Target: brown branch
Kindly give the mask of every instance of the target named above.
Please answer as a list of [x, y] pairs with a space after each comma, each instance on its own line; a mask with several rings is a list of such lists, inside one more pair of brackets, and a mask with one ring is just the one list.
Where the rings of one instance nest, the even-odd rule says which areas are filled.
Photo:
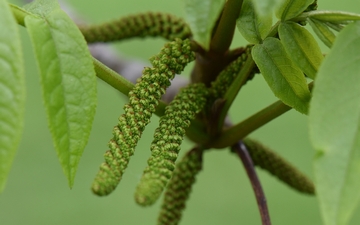
[[232, 150], [237, 153], [241, 160], [243, 164], [251, 183], [252, 187], [254, 191], [258, 206], [259, 209], [262, 222], [263, 225], [271, 225], [270, 217], [269, 214], [265, 195], [262, 189], [262, 187], [255, 170], [254, 165], [246, 147], [242, 141], [240, 141], [236, 143], [236, 144], [232, 146]]

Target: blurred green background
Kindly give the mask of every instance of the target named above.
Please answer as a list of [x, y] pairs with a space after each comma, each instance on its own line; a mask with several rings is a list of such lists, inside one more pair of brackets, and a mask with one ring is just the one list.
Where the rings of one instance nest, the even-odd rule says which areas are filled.
[[[22, 140], [9, 177], [5, 191], [0, 196], [0, 225], [30, 225], [35, 224], [68, 225], [86, 224], [90, 225], [105, 224], [145, 225], [155, 224], [161, 201], [153, 206], [145, 208], [136, 205], [133, 199], [133, 194], [150, 154], [149, 147], [158, 120], [156, 116], [147, 128], [121, 183], [113, 194], [107, 197], [97, 197], [91, 193], [90, 186], [103, 158], [103, 154], [107, 149], [107, 143], [111, 136], [112, 128], [116, 123], [126, 99], [99, 79], [98, 86], [98, 107], [90, 139], [81, 160], [73, 189], [69, 190], [67, 182], [58, 162], [47, 126], [41, 95], [38, 73], [28, 37], [25, 29], [21, 27], [26, 67], [27, 97], [25, 120], [25, 128]], [[182, 225], [199, 224], [213, 225], [226, 224], [261, 224], [254, 195], [240, 160], [228, 151], [212, 150], [205, 153], [203, 171], [199, 174], [181, 223]], [[307, 118], [292, 110], [250, 135], [270, 146], [311, 177], [313, 151], [310, 145], [307, 133]], [[273, 225], [310, 225], [322, 224], [316, 198], [300, 194], [292, 190], [264, 171], [258, 170], [267, 199]], [[138, 12], [151, 11], [160, 11], [172, 13], [179, 16], [183, 15], [181, 0], [172, 1], [166, 0], [135, 0], [113, 1], [109, 0], [97, 1], [72, 0], [71, 5], [89, 21], [98, 22]], [[235, 104], [231, 109], [231, 118], [234, 122], [239, 121], [276, 100], [261, 76], [256, 76], [254, 80], [248, 83], [239, 95]], [[158, 39], [135, 40], [119, 43], [114, 45], [122, 54], [132, 58], [145, 60], [159, 51], [165, 40]], [[360, 13], [360, 2], [347, 0], [341, 1], [319, 1], [319, 9], [337, 9]], [[236, 34], [233, 47], [246, 44], [239, 34]], [[358, 209], [350, 224], [360, 224], [360, 210]], [[185, 141], [182, 154], [193, 146], [189, 141]], [[184, 74], [189, 74], [189, 67]]]

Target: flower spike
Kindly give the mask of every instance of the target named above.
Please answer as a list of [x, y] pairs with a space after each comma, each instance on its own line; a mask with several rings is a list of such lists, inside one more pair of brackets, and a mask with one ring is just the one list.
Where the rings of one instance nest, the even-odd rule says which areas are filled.
[[158, 219], [158, 225], [176, 225], [180, 220], [184, 209], [186, 205], [186, 201], [189, 197], [192, 187], [195, 182], [196, 176], [202, 169], [202, 150], [195, 148], [185, 155], [177, 165], [167, 187], [161, 209]]
[[200, 83], [192, 84], [181, 90], [172, 102], [166, 107], [164, 116], [160, 120], [160, 126], [155, 130], [154, 139], [151, 145], [151, 156], [148, 161], [148, 165], [144, 172], [144, 173], [136, 190], [135, 197], [137, 203], [144, 206], [153, 204], [158, 198], [162, 192], [172, 175], [172, 173], [175, 168], [175, 164], [186, 129], [190, 126], [190, 121], [194, 119], [196, 115], [202, 110], [205, 105], [208, 94], [208, 91], [204, 84]]
[[124, 106], [125, 113], [119, 117], [118, 125], [113, 128], [113, 137], [109, 143], [109, 150], [104, 154], [105, 161], [100, 167], [100, 169], [94, 180], [92, 187], [92, 191], [96, 194], [101, 196], [110, 194], [116, 187], [120, 181], [123, 173], [127, 166], [131, 156], [133, 155], [137, 144], [145, 127], [150, 121], [152, 115], [155, 111], [161, 97], [165, 93], [165, 89], [171, 84], [169, 80], [174, 78], [175, 74], [181, 73], [185, 66], [195, 58], [194, 54], [190, 49], [190, 42], [188, 39], [184, 40], [177, 39], [174, 41], [166, 44], [156, 56], [152, 57], [151, 61], [153, 66], [152, 68], [145, 68], [142, 76], [134, 87], [129, 93], [129, 103]]
[[175, 40], [177, 38], [184, 39], [192, 37], [190, 29], [183, 19], [174, 16], [170, 14], [158, 13], [153, 13], [149, 12], [140, 14], [132, 15], [98, 25], [83, 25], [79, 27], [85, 38], [88, 43], [117, 41], [137, 37], [157, 37], [159, 36], [171, 41]]

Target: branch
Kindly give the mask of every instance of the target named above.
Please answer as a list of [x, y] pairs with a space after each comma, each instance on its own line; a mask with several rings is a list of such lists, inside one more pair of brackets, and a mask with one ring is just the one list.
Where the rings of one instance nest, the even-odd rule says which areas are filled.
[[254, 165], [246, 147], [243, 143], [242, 141], [237, 141], [239, 142], [234, 145], [233, 144], [232, 150], [237, 153], [241, 160], [243, 164], [251, 183], [252, 187], [254, 191], [258, 206], [259, 209], [262, 222], [263, 225], [271, 225], [270, 217], [269, 214], [265, 195], [262, 189], [262, 187], [255, 170]]
[[244, 0], [230, 0], [226, 2], [226, 3], [220, 19], [219, 24], [213, 37], [211, 41], [210, 51], [217, 52], [215, 53], [221, 54], [225, 53], [227, 51], [231, 44], [236, 24], [236, 20], [239, 16], [243, 1]]
[[215, 27], [213, 31], [214, 33], [210, 45], [210, 50], [206, 52], [197, 52], [195, 65], [191, 75], [192, 82], [194, 83], [201, 82], [210, 88], [212, 80], [213, 82], [221, 71], [234, 60], [239, 56], [234, 55], [228, 51], [232, 41], [237, 19], [239, 15], [243, 0], [228, 0], [225, 5], [223, 11], [221, 15], [218, 23]]
[[218, 138], [208, 145], [213, 148], [223, 148], [235, 144], [238, 140], [242, 139], [255, 130], [279, 116], [293, 108], [286, 105], [280, 101], [277, 101], [249, 117], [243, 121], [235, 125], [228, 129], [224, 130]]

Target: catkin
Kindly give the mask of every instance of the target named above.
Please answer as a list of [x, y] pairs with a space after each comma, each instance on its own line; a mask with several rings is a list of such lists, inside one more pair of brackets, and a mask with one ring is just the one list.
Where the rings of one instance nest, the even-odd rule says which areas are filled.
[[196, 175], [201, 171], [202, 167], [202, 152], [195, 148], [186, 154], [176, 166], [171, 179], [168, 184], [164, 195], [164, 198], [159, 216], [158, 217], [158, 225], [177, 225], [181, 218], [182, 213], [185, 208], [186, 201], [189, 197], [192, 187], [195, 182]]
[[122, 18], [97, 25], [84, 25], [79, 27], [86, 40], [88, 43], [117, 41], [137, 37], [162, 37], [173, 42], [177, 38], [184, 39], [192, 37], [190, 29], [183, 19], [174, 16], [170, 14], [147, 12], [149, 13], [145, 13], [127, 16]]
[[104, 154], [105, 161], [100, 167], [100, 169], [94, 180], [92, 187], [92, 191], [96, 194], [102, 196], [111, 193], [116, 187], [120, 181], [123, 173], [127, 166], [130, 158], [134, 153], [137, 144], [145, 127], [150, 121], [151, 116], [155, 111], [161, 97], [165, 93], [165, 89], [170, 85], [170, 80], [174, 78], [175, 74], [179, 74], [190, 61], [194, 60], [195, 55], [190, 48], [190, 42], [188, 39], [184, 40], [177, 39], [174, 41], [166, 44], [161, 50], [161, 52], [150, 59], [153, 66], [152, 68], [144, 68], [143, 75], [138, 81], [134, 87], [129, 93], [129, 103], [124, 106], [125, 113], [119, 117], [119, 121], [113, 130], [113, 137], [109, 143], [109, 150]]
[[160, 123], [154, 134], [154, 139], [151, 145], [151, 156], [148, 161], [148, 165], [144, 172], [144, 173], [136, 190], [135, 197], [137, 203], [144, 206], [153, 204], [159, 197], [172, 175], [172, 173], [175, 168], [175, 162], [178, 156], [182, 140], [185, 135], [185, 131], [190, 125], [190, 121], [195, 118], [195, 115], [201, 111], [205, 104], [208, 92], [204, 84], [200, 83], [192, 84], [181, 90], [172, 102], [166, 107], [164, 116], [160, 118]]
[[315, 188], [313, 182], [279, 155], [269, 149], [258, 142], [248, 138], [245, 138], [243, 141], [246, 146], [253, 161], [255, 165], [261, 168], [266, 170], [272, 174], [291, 187], [300, 192], [310, 194], [315, 194]]

